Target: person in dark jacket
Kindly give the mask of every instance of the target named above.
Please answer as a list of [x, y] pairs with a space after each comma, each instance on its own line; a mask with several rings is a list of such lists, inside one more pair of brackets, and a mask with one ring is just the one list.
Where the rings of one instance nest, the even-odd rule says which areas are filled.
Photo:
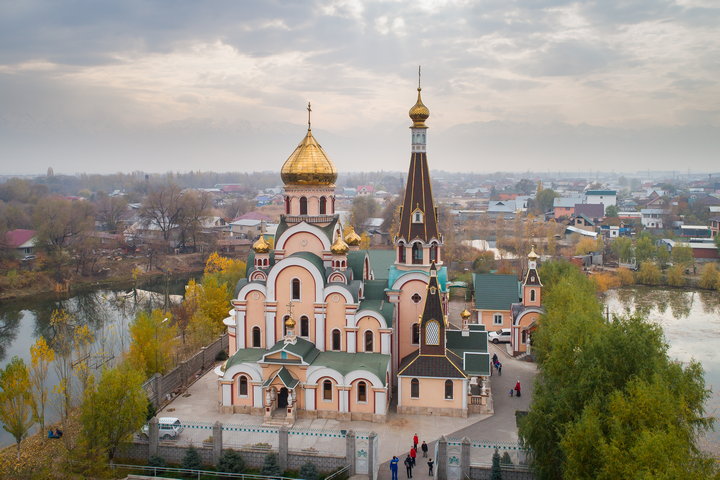
[[423, 453], [423, 457], [427, 457], [428, 449], [428, 447], [425, 441], [424, 440], [421, 446], [421, 449]]
[[404, 465], [406, 466], [406, 470], [407, 478], [412, 478], [412, 474], [413, 462], [409, 454], [404, 461]]
[[427, 463], [429, 468], [429, 475], [432, 476], [433, 476], [433, 471], [434, 463], [431, 457], [430, 459]]

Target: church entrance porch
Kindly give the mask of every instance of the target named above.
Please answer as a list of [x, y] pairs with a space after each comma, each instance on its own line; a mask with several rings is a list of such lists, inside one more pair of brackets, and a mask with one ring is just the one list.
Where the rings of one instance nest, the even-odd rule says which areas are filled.
[[278, 395], [278, 399], [277, 408], [279, 409], [283, 409], [288, 406], [288, 395], [289, 393], [287, 388], [286, 387], [282, 387], [279, 392]]

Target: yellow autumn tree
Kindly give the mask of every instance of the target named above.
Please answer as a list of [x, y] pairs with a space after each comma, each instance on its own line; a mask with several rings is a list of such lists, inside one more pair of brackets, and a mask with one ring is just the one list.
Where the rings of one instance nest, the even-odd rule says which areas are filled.
[[147, 377], [157, 373], [166, 373], [173, 365], [173, 355], [177, 341], [177, 328], [172, 322], [172, 315], [168, 312], [157, 309], [150, 313], [140, 312], [132, 322], [129, 328], [131, 340], [127, 355], [128, 362], [135, 368], [144, 372]]
[[720, 274], [717, 269], [716, 265], [713, 263], [708, 263], [704, 265], [701, 273], [701, 277], [699, 281], [699, 285], [703, 288], [708, 289], [718, 289], [720, 286]]
[[619, 280], [621, 285], [630, 285], [634, 284], [634, 276], [632, 271], [624, 267], [620, 267], [622, 268], [617, 269], [616, 274]]
[[55, 353], [53, 349], [49, 347], [44, 337], [40, 336], [30, 348], [31, 359], [30, 378], [32, 388], [34, 417], [41, 426], [41, 431], [45, 430], [45, 409], [48, 399], [48, 389], [46, 384], [49, 368], [55, 358]]
[[20, 461], [20, 446], [22, 441], [27, 435], [33, 424], [33, 414], [31, 390], [31, 386], [28, 371], [23, 360], [15, 356], [7, 365], [5, 369], [0, 371], [0, 420], [3, 424], [3, 428], [14, 437], [17, 445], [17, 460]]
[[668, 270], [667, 277], [667, 281], [670, 286], [680, 287], [685, 286], [686, 281], [684, 274], [684, 265], [678, 264], [672, 267]]

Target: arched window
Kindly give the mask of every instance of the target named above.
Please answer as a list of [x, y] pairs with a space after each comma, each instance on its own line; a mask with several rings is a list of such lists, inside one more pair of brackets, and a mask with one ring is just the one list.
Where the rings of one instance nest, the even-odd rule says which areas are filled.
[[307, 316], [302, 316], [300, 320], [300, 336], [305, 337], [309, 337], [309, 320]]
[[289, 196], [285, 196], [285, 210], [286, 214], [290, 215], [290, 198]]
[[405, 248], [406, 248], [404, 243], [402, 241], [398, 246], [398, 259], [399, 263], [405, 263], [406, 259]]
[[303, 197], [300, 198], [300, 215], [307, 215], [307, 198], [303, 196]]
[[419, 380], [415, 378], [411, 380], [411, 398], [419, 398]]
[[336, 329], [332, 331], [332, 350], [336, 351], [340, 351], [341, 349], [341, 334], [340, 330]]
[[239, 377], [238, 394], [240, 396], [247, 396], [248, 394], [248, 380], [246, 376], [242, 375]]
[[536, 294], [535, 289], [531, 289], [530, 292], [530, 301], [533, 302], [534, 302], [536, 298]]
[[430, 248], [430, 261], [433, 262], [437, 262], [437, 255], [438, 249], [437, 244], [432, 244]]
[[325, 196], [321, 196], [323, 197], [320, 197], [320, 214], [326, 214], [326, 211], [327, 201]]
[[412, 218], [413, 223], [423, 223], [423, 214], [421, 210], [417, 209], [413, 212], [413, 220]]
[[296, 278], [292, 280], [292, 295], [291, 299], [294, 300], [299, 300], [301, 299], [300, 286], [300, 280]]
[[260, 327], [256, 326], [252, 328], [252, 346], [258, 348], [256, 347], [261, 347], [261, 332]]
[[420, 342], [420, 327], [418, 323], [413, 323], [412, 326], [411, 335], [412, 333], [411, 340], [412, 338], [411, 343], [414, 345], [418, 345]]
[[366, 382], [362, 381], [358, 383], [357, 396], [357, 401], [360, 402], [367, 402], [367, 387]]
[[374, 336], [372, 331], [369, 330], [365, 332], [365, 352], [373, 352], [374, 344]]
[[412, 263], [415, 264], [422, 264], [423, 262], [423, 250], [420, 244], [420, 243], [417, 242], [412, 244]]
[[426, 323], [425, 332], [425, 344], [430, 345], [440, 345], [440, 331], [439, 322], [435, 320], [431, 320]]
[[445, 399], [453, 399], [453, 382], [450, 380], [446, 380], [445, 385]]
[[330, 401], [332, 401], [332, 383], [330, 380], [326, 380], [324, 381], [323, 382], [323, 400]]

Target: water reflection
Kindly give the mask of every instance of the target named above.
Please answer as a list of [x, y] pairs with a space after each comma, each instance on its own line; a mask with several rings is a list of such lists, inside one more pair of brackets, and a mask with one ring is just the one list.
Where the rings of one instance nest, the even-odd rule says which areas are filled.
[[6, 356], [7, 347], [16, 339], [19, 324], [22, 316], [19, 310], [17, 311], [7, 312], [6, 314], [0, 315], [0, 362], [3, 362]]

